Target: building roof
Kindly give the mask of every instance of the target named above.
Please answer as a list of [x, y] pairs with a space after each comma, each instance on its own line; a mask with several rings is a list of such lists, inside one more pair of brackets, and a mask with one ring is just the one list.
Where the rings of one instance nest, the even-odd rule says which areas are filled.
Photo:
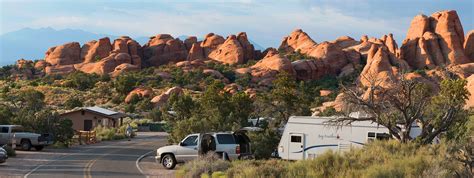
[[85, 111], [90, 112], [95, 114], [100, 115], [104, 117], [115, 119], [126, 117], [129, 115], [122, 113], [99, 107], [97, 106], [92, 106], [94, 107], [89, 107], [77, 108], [71, 111], [62, 114], [60, 115], [64, 115], [80, 111]]

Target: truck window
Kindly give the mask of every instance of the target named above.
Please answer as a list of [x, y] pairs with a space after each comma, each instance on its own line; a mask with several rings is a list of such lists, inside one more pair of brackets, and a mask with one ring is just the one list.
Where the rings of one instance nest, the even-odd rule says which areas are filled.
[[1, 127], [1, 128], [0, 132], [3, 133], [8, 133], [8, 127]]
[[390, 135], [386, 133], [377, 133], [376, 135], [376, 139], [379, 140], [388, 140], [390, 137]]
[[230, 134], [217, 134], [217, 140], [219, 144], [236, 144], [235, 139], [234, 141], [234, 136]]
[[12, 128], [11, 133], [21, 132], [25, 132], [24, 131], [23, 127], [12, 127], [11, 130]]
[[301, 143], [301, 136], [291, 136], [291, 142], [300, 143]]
[[182, 143], [183, 146], [196, 146], [197, 144], [197, 140], [198, 136], [194, 135], [195, 136], [190, 136], [185, 139]]

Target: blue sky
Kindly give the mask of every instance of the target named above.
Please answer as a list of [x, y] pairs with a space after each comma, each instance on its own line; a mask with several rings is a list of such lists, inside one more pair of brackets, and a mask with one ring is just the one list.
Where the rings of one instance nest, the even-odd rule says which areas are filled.
[[168, 33], [175, 36], [184, 35], [194, 35], [201, 37], [208, 33], [212, 32], [225, 36], [245, 31], [252, 40], [265, 47], [271, 46], [277, 47], [283, 37], [289, 34], [293, 29], [300, 28], [309, 33], [312, 38], [318, 42], [335, 39], [339, 36], [348, 35], [358, 40], [363, 34], [378, 37], [392, 32], [399, 43], [403, 40], [411, 20], [415, 15], [423, 13], [429, 15], [439, 10], [450, 9], [457, 10], [466, 33], [474, 28], [474, 1], [470, 0], [457, 1], [451, 0], [400, 0], [396, 1], [390, 0], [297, 0], [291, 1], [259, 0], [201, 0], [163, 1], [141, 0], [128, 1], [122, 0], [90, 0], [80, 1], [58, 0], [0, 0], [0, 8], [1, 18], [0, 34], [17, 30], [27, 27], [31, 28], [52, 27], [56, 29], [79, 29], [101, 34], [139, 36], [150, 36], [161, 33]]

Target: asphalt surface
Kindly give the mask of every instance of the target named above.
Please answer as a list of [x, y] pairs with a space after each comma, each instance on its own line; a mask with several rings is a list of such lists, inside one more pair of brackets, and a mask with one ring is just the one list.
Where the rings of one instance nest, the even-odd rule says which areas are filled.
[[[61, 177], [76, 178], [105, 177], [156, 177], [151, 173], [158, 172], [163, 175], [170, 175], [173, 174], [161, 168], [161, 166], [153, 162], [154, 151], [157, 148], [166, 144], [166, 136], [153, 134], [142, 133], [130, 141], [124, 140], [119, 141], [103, 142], [98, 144], [83, 146], [68, 150], [46, 151], [52, 154], [43, 158], [34, 160], [42, 160], [39, 162], [29, 161], [27, 156], [21, 157], [16, 160], [16, 158], [11, 158], [6, 161], [11, 165], [6, 165], [0, 166], [0, 177], [6, 177], [10, 176], [14, 177], [37, 178], [52, 178]], [[7, 174], [9, 169], [15, 174]], [[29, 152], [28, 154], [34, 155], [35, 152]], [[22, 152], [17, 152], [18, 155], [22, 155]], [[5, 167], [5, 171], [1, 170]]]

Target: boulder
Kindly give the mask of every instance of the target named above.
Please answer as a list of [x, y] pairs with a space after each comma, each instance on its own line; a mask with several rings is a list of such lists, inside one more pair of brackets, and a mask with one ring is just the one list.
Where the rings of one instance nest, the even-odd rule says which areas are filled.
[[359, 80], [363, 86], [367, 87], [371, 87], [373, 84], [378, 85], [382, 87], [389, 87], [391, 83], [396, 81], [396, 73], [401, 70], [402, 71], [408, 71], [409, 69], [408, 64], [404, 61], [397, 58], [394, 54], [390, 53], [388, 49], [384, 46], [373, 44], [368, 53], [367, 63], [363, 69], [360, 75]]
[[222, 44], [226, 41], [222, 36], [214, 34], [215, 33], [210, 33], [206, 35], [204, 39], [201, 43], [201, 47], [203, 48], [204, 56], [208, 56], [211, 52], [215, 50]]
[[156, 107], [160, 107], [167, 102], [170, 96], [174, 94], [177, 95], [179, 95], [183, 93], [183, 92], [182, 88], [178, 87], [172, 87], [165, 92], [159, 95], [154, 97], [151, 101], [155, 106]]
[[197, 43], [194, 44], [193, 43], [189, 51], [187, 58], [188, 61], [190, 61], [198, 59], [206, 59], [205, 55], [204, 57], [204, 52], [201, 46]]
[[74, 67], [79, 70], [86, 73], [95, 73], [101, 75], [110, 73], [115, 71], [116, 67], [122, 64], [126, 63], [131, 64], [132, 58], [131, 60], [131, 56], [127, 53], [113, 53], [111, 54], [105, 58], [97, 62], [92, 63], [88, 63], [76, 64]]
[[244, 58], [244, 51], [240, 43], [235, 35], [230, 35], [223, 44], [218, 47], [217, 50], [212, 51], [209, 55], [208, 58], [222, 62], [228, 64], [241, 64], [245, 63]]
[[240, 91], [242, 91], [243, 87], [242, 89], [242, 86], [239, 85], [234, 83], [230, 83], [232, 84], [225, 85], [223, 91], [228, 92], [226, 93], [234, 94]]
[[471, 92], [471, 94], [467, 100], [466, 102], [465, 109], [468, 109], [474, 107], [474, 94], [473, 96], [474, 90], [474, 75], [469, 76], [466, 80], [467, 80], [467, 83], [466, 87], [469, 92], [470, 94]]
[[474, 61], [474, 30], [472, 30], [466, 35], [466, 39], [464, 45], [464, 51], [467, 57], [472, 61]]
[[104, 37], [106, 38], [100, 38], [98, 42], [94, 41], [92, 41], [86, 44], [84, 44], [81, 50], [81, 56], [82, 60], [86, 63], [98, 61], [103, 58], [107, 57], [112, 50], [112, 46], [108, 37]]
[[417, 15], [412, 21], [406, 37], [400, 49], [400, 58], [408, 62], [411, 67], [415, 69], [424, 69], [426, 68], [431, 69], [437, 66], [465, 64], [471, 61], [466, 57], [463, 45], [464, 45], [464, 33], [458, 16], [456, 11], [440, 11], [442, 12], [437, 12], [428, 17], [424, 15]]
[[31, 68], [34, 66], [33, 61], [30, 60], [20, 59], [16, 61], [16, 65], [18, 69]]
[[79, 43], [75, 42], [70, 42], [72, 43], [66, 43], [66, 44], [50, 48], [48, 50], [45, 54], [45, 61], [51, 64], [52, 65], [65, 65], [76, 64], [82, 62], [80, 55], [81, 53], [81, 48]]
[[393, 37], [393, 34], [389, 33], [391, 34], [385, 35], [384, 35], [381, 39], [386, 47], [387, 47], [390, 52], [397, 55], [397, 57], [399, 52], [398, 50], [398, 46], [396, 42]]
[[148, 43], [143, 46], [143, 56], [144, 62], [148, 64], [148, 66], [158, 66], [169, 63], [175, 63], [181, 61], [186, 60], [188, 52], [186, 47], [182, 41], [178, 39], [174, 39], [171, 35], [165, 34], [161, 34], [155, 36], [150, 39]]
[[250, 43], [248, 39], [247, 35], [245, 32], [241, 32], [237, 34], [237, 39], [239, 42], [242, 48], [244, 54], [243, 59], [244, 57], [244, 63], [245, 63], [250, 60], [255, 60], [257, 59], [255, 55], [255, 50], [253, 44]]
[[333, 43], [337, 45], [341, 48], [343, 49], [346, 48], [357, 45], [361, 43], [360, 41], [357, 41], [352, 38], [348, 36], [344, 36], [340, 37], [335, 40], [330, 42], [331, 43]]
[[133, 95], [137, 95], [139, 97], [144, 98], [149, 97], [151, 96], [153, 92], [150, 88], [142, 87], [138, 87], [131, 91], [126, 97], [124, 101], [126, 102], [124, 103], [130, 103], [133, 98]]
[[35, 63], [34, 68], [37, 70], [42, 70], [47, 66], [49, 66], [49, 64], [44, 60], [39, 60]]
[[45, 73], [48, 75], [65, 75], [73, 72], [77, 70], [74, 67], [74, 65], [57, 65], [55, 66], [47, 66], [45, 69]]
[[333, 93], [331, 90], [320, 90], [319, 93], [320, 91], [320, 96], [327, 96]]
[[314, 80], [322, 78], [329, 73], [329, 69], [321, 60], [317, 60], [308, 59], [304, 60], [300, 60], [292, 62], [291, 64], [296, 74], [296, 78], [299, 80], [303, 80], [307, 81], [310, 80]]
[[193, 36], [188, 36], [190, 37], [187, 37], [184, 41], [185, 46], [188, 51], [189, 51], [194, 44], [198, 44], [197, 37]]
[[124, 73], [134, 71], [139, 71], [140, 69], [141, 68], [136, 65], [131, 64], [127, 63], [122, 63], [124, 64], [121, 64], [116, 67], [115, 68], [113, 72], [109, 73], [111, 77], [116, 77]]
[[306, 54], [314, 48], [314, 46], [318, 44], [310, 38], [308, 34], [304, 32], [300, 29], [296, 29], [288, 36], [283, 38], [283, 39], [280, 45], [279, 50], [286, 52], [294, 52], [298, 51], [304, 54]]
[[342, 48], [338, 47], [340, 46], [334, 43], [324, 42], [318, 45], [312, 50], [308, 53], [308, 55], [322, 61], [329, 69], [331, 74], [338, 75], [336, 74], [340, 73], [341, 69], [350, 62], [347, 58], [345, 53]]

